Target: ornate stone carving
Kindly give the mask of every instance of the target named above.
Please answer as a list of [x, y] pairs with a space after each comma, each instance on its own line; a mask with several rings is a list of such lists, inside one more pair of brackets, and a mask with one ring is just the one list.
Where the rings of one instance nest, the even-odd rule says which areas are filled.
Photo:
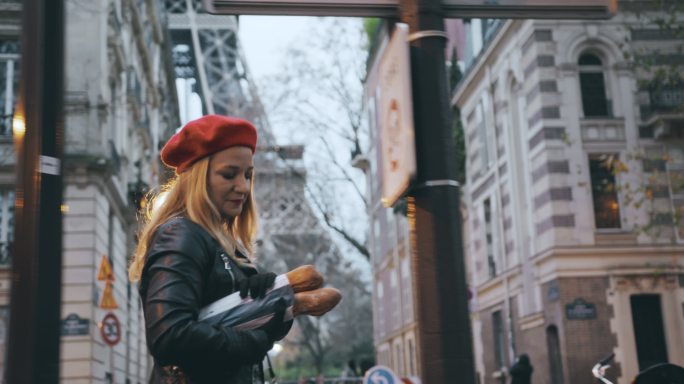
[[618, 276], [614, 278], [614, 284], [615, 290], [620, 291], [634, 290], [646, 292], [656, 290], [672, 290], [677, 288], [677, 277], [675, 274], [657, 273], [639, 275], [628, 275]]

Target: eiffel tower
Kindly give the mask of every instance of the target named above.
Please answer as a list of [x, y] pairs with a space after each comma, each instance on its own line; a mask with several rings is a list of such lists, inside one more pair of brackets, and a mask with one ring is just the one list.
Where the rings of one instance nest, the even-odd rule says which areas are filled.
[[214, 16], [203, 11], [201, 0], [165, 0], [164, 4], [168, 15], [176, 77], [192, 85], [192, 91], [199, 96], [203, 114], [219, 114], [239, 116], [252, 121], [259, 131], [259, 145], [255, 159], [257, 174], [256, 200], [259, 206], [260, 218], [256, 252], [260, 262], [274, 271], [283, 272], [299, 265], [333, 258], [339, 252], [315, 215], [305, 196], [306, 174], [302, 164], [303, 145], [280, 146], [276, 141], [248, 69], [238, 37], [238, 27], [237, 16]]

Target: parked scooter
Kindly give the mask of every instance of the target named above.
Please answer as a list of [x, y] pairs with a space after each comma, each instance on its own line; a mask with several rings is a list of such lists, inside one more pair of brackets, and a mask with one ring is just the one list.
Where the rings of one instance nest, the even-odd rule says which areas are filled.
[[[631, 383], [633, 384], [684, 384], [684, 368], [675, 364], [667, 363], [662, 363], [650, 367], [640, 372]], [[598, 362], [592, 369], [592, 375], [604, 384], [614, 384], [605, 377], [605, 373], [615, 355], [612, 353]]]

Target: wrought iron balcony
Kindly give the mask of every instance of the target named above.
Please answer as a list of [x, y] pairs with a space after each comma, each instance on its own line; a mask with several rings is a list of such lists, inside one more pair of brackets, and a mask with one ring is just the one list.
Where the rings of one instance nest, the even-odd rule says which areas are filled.
[[645, 126], [653, 127], [655, 139], [660, 139], [676, 137], [682, 137], [684, 134], [684, 83], [678, 84], [651, 87], [648, 91], [647, 89], [649, 104], [640, 106], [641, 118]]

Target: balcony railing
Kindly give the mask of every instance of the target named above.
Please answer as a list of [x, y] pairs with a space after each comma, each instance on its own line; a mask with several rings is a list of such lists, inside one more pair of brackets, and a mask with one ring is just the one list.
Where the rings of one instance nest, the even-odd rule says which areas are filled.
[[623, 118], [603, 117], [594, 117], [586, 117], [581, 120], [581, 133], [582, 141], [586, 143], [591, 142], [614, 141], [624, 141], [626, 136], [625, 133], [625, 123]]
[[684, 113], [684, 84], [673, 86], [665, 86], [654, 89], [648, 91], [649, 104], [640, 106], [642, 121], [647, 121], [658, 115], [669, 114], [680, 114]]

